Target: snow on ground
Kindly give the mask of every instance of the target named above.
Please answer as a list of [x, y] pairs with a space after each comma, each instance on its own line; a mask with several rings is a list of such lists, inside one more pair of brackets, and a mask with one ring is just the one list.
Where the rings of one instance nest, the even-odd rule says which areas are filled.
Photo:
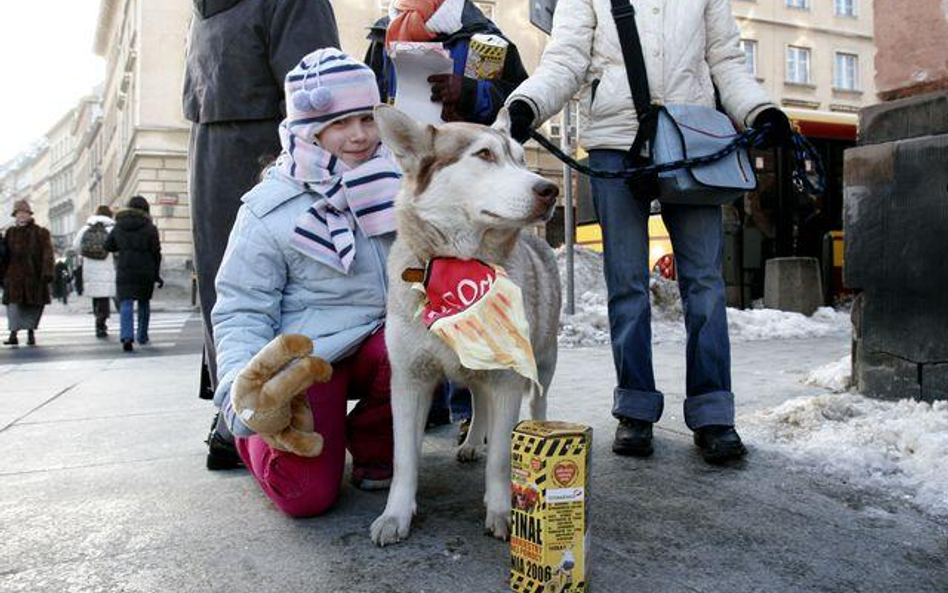
[[[606, 290], [603, 275], [601, 254], [578, 246], [574, 253], [576, 308], [575, 315], [562, 314], [559, 343], [564, 346], [593, 346], [609, 344], [609, 329]], [[815, 337], [846, 333], [852, 330], [848, 313], [825, 307], [816, 311], [812, 316], [766, 309], [741, 310], [728, 308], [729, 337], [734, 341]], [[652, 306], [652, 331], [654, 343], [685, 340], [683, 314], [676, 282], [653, 276], [650, 282]], [[565, 300], [565, 249], [558, 249], [557, 256]]]
[[855, 393], [847, 392], [795, 398], [769, 410], [760, 411], [737, 419], [744, 439], [759, 447], [777, 450], [818, 471], [848, 479], [859, 485], [877, 488], [905, 497], [929, 512], [948, 516], [948, 400], [930, 404], [913, 400], [887, 401], [871, 399]]
[[811, 371], [804, 380], [804, 384], [813, 386], [822, 387], [836, 393], [842, 392], [848, 390], [851, 384], [852, 374], [852, 365], [851, 356], [847, 355], [836, 361], [829, 363]]

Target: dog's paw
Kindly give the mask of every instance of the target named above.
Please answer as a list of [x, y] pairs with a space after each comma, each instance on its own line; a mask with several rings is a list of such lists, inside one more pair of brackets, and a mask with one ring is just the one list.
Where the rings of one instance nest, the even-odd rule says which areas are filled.
[[510, 519], [510, 511], [499, 512], [488, 510], [485, 522], [485, 532], [490, 535], [498, 539], [506, 541], [509, 537]]
[[478, 457], [478, 451], [476, 446], [466, 443], [458, 447], [456, 454], [457, 461], [461, 463], [468, 463], [476, 461]]
[[376, 519], [371, 526], [370, 531], [372, 541], [377, 545], [381, 547], [400, 542], [408, 537], [410, 530], [411, 515], [404, 517], [387, 514], [383, 514]]

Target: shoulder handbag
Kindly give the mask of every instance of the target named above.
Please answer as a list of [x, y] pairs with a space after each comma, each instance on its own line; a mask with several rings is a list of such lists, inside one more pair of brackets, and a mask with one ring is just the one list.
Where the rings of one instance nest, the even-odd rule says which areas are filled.
[[[652, 103], [640, 38], [635, 20], [635, 10], [629, 0], [612, 0], [612, 13], [617, 30], [631, 92], [639, 125], [635, 140], [627, 156], [627, 164], [633, 164], [641, 159], [640, 155], [647, 154], [655, 165], [714, 154], [731, 144], [739, 135], [729, 117], [711, 107], [699, 105]], [[657, 177], [657, 198], [664, 203], [696, 205], [720, 205], [732, 202], [748, 191], [756, 190], [757, 180], [746, 148], [739, 147], [728, 155], [712, 162], [659, 173]]]

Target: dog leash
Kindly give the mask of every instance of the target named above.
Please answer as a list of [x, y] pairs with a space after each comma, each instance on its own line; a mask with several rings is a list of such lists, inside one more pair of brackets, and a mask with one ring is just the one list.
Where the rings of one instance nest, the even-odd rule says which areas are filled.
[[[621, 171], [612, 171], [598, 170], [578, 162], [567, 154], [536, 130], [530, 131], [530, 137], [565, 164], [580, 173], [592, 177], [611, 179], [635, 179], [684, 168], [706, 165], [722, 159], [740, 148], [758, 146], [771, 124], [767, 124], [760, 128], [749, 128], [740, 134], [729, 144], [717, 152], [707, 155], [682, 159], [677, 161], [629, 168]], [[795, 131], [791, 135], [794, 164], [792, 175], [793, 184], [799, 191], [813, 195], [823, 194], [825, 188], [825, 171], [820, 157], [814, 146], [803, 136]], [[816, 180], [811, 179], [806, 166], [807, 161], [812, 162]]]

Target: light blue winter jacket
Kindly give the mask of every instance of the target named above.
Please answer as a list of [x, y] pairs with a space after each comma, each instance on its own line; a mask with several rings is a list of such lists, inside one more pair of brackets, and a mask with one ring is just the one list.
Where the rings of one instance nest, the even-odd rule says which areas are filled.
[[297, 218], [310, 207], [317, 196], [297, 181], [271, 167], [264, 180], [244, 196], [216, 280], [217, 300], [212, 312], [219, 378], [214, 400], [222, 410], [229, 427], [238, 436], [249, 436], [253, 432], [239, 421], [230, 403], [230, 388], [237, 374], [254, 355], [278, 334], [295, 333], [307, 335], [314, 341], [314, 353], [333, 363], [344, 358], [384, 323], [387, 288], [386, 259], [395, 233], [379, 237], [368, 237], [356, 230], [356, 255], [347, 275], [301, 254], [289, 245]]

